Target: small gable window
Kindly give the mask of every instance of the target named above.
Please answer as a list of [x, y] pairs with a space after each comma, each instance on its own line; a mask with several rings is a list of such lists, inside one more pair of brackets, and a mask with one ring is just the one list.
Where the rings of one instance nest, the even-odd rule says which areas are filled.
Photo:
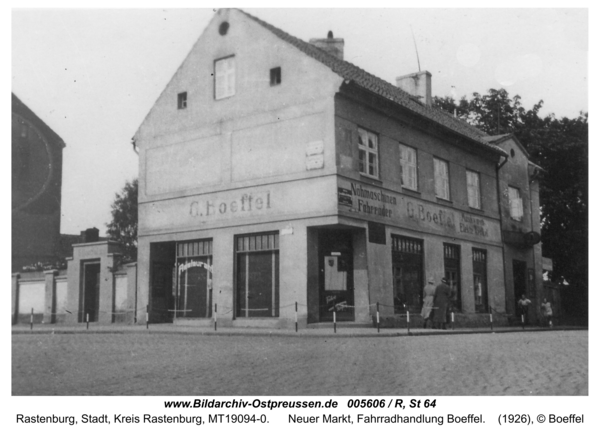
[[179, 109], [183, 109], [187, 108], [187, 92], [182, 92], [177, 95], [177, 108]]
[[270, 84], [271, 86], [275, 86], [281, 84], [281, 67], [278, 67], [270, 69]]

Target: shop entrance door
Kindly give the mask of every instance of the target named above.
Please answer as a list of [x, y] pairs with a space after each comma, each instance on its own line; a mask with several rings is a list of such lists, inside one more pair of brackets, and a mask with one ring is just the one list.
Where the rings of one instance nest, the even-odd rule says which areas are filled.
[[210, 318], [212, 315], [212, 297], [211, 268], [212, 257], [201, 257], [179, 258], [177, 265], [177, 273], [178, 279], [175, 300], [174, 318]]
[[422, 240], [393, 235], [392, 238], [392, 259], [394, 294], [394, 313], [401, 314], [407, 311], [414, 313], [420, 313], [422, 306], [423, 276], [423, 244]]
[[458, 245], [444, 243], [444, 274], [451, 289], [451, 300], [450, 300], [448, 312], [455, 311], [461, 312], [462, 308], [461, 282], [460, 269], [460, 246]]
[[333, 314], [336, 313], [336, 321], [354, 321], [354, 281], [352, 232], [344, 230], [320, 230], [319, 235], [319, 274], [320, 288], [319, 292], [320, 322], [333, 321]]
[[98, 321], [99, 311], [100, 283], [100, 262], [88, 262], [82, 264], [83, 271], [82, 284], [83, 282], [82, 289], [80, 309], [79, 321], [84, 322], [88, 320], [87, 314], [89, 317], [89, 321], [94, 322]]

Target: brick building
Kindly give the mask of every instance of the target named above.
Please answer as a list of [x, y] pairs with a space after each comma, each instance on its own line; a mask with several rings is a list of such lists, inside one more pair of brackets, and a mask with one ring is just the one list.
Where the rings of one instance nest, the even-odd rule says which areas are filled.
[[62, 153], [65, 145], [62, 139], [16, 96], [12, 95], [12, 271], [18, 271], [25, 265], [41, 262], [53, 262], [57, 260], [60, 248], [61, 192], [62, 176]]
[[514, 299], [525, 290], [534, 297], [541, 293], [541, 253], [539, 245], [539, 202], [533, 167], [515, 137], [492, 137], [431, 106], [431, 74], [423, 72], [397, 78], [396, 87], [343, 60], [344, 40], [330, 35], [306, 43], [240, 10], [219, 10], [146, 117], [133, 139], [140, 156], [137, 305], [150, 307], [150, 321], [184, 321], [208, 325], [217, 314], [220, 322], [232, 326], [291, 327], [297, 315], [300, 325], [333, 320], [371, 323], [378, 302], [382, 319], [389, 324], [405, 322], [407, 312], [420, 313], [422, 289], [428, 277], [449, 279], [456, 295], [454, 302], [457, 320], [467, 323], [485, 322], [493, 311], [501, 321], [514, 312]]

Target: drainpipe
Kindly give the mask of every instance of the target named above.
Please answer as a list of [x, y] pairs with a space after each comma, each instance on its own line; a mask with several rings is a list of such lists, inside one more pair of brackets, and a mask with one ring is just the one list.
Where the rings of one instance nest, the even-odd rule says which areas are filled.
[[[505, 250], [505, 246], [503, 228], [503, 220], [501, 199], [500, 174], [500, 169], [506, 164], [508, 160], [508, 156], [506, 154], [504, 157], [504, 161], [500, 162], [496, 167], [497, 194], [499, 216], [500, 218], [502, 251], [503, 276], [505, 281], [504, 285], [505, 297], [505, 311], [509, 314], [508, 304], [506, 294], [506, 267]], [[488, 302], [489, 305], [489, 299]]]
[[[529, 170], [527, 170], [529, 191], [530, 213], [530, 223], [531, 231], [534, 232], [533, 215], [533, 204], [531, 186], [532, 182], [534, 182], [535, 178], [535, 170], [534, 172], [534, 176], [530, 178], [529, 174]], [[532, 253], [532, 259], [534, 279], [535, 285], [534, 290], [537, 295], [544, 295], [542, 294], [537, 294], [537, 290], [536, 269], [535, 245], [531, 245]], [[537, 297], [538, 303], [541, 301], [539, 297]], [[537, 317], [537, 308], [533, 311], [536, 312]]]

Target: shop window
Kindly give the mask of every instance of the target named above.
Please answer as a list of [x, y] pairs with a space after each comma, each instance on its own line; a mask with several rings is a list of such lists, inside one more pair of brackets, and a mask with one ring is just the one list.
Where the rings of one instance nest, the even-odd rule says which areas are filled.
[[277, 68], [272, 68], [270, 71], [270, 84], [271, 86], [275, 86], [281, 84], [281, 67], [275, 67]]
[[435, 189], [436, 197], [441, 199], [450, 200], [449, 177], [449, 171], [448, 162], [435, 158], [434, 159], [434, 167], [435, 185]]
[[414, 313], [420, 313], [422, 305], [423, 273], [423, 240], [400, 236], [392, 235], [392, 259], [394, 302], [394, 309], [395, 313], [404, 313], [407, 311]]
[[466, 171], [467, 179], [467, 183], [468, 203], [469, 207], [477, 209], [481, 209], [480, 179], [479, 173], [468, 170]]
[[378, 139], [377, 135], [361, 128], [358, 128], [359, 167], [359, 171], [360, 173], [371, 177], [378, 178], [379, 175], [378, 170], [379, 166], [378, 159]]
[[475, 309], [477, 313], [487, 313], [488, 311], [487, 276], [487, 254], [486, 250], [478, 249], [473, 248], [473, 283], [474, 287]]
[[215, 61], [215, 70], [214, 74], [215, 86], [215, 99], [218, 100], [233, 96], [235, 93], [236, 82], [235, 77], [235, 57], [231, 56], [226, 58]]
[[510, 210], [510, 217], [514, 220], [521, 221], [523, 217], [523, 202], [521, 197], [521, 193], [519, 189], [511, 187], [508, 187], [508, 194]]
[[461, 288], [460, 281], [461, 283], [460, 270], [461, 265], [460, 250], [460, 246], [452, 244], [445, 243], [443, 244], [444, 252], [444, 274], [449, 283], [451, 290], [450, 310], [459, 311], [461, 310]]
[[416, 191], [418, 189], [417, 176], [417, 153], [416, 149], [400, 144], [400, 159], [401, 181], [403, 187], [409, 189]]
[[246, 235], [236, 237], [235, 245], [236, 251], [236, 317], [279, 317], [279, 235], [275, 233], [264, 233], [266, 234]]
[[174, 318], [211, 318], [212, 314], [212, 240], [195, 240], [176, 243], [176, 268], [175, 272], [176, 280], [174, 287]]
[[177, 108], [179, 109], [183, 109], [187, 108], [187, 92], [182, 92], [177, 95]]

